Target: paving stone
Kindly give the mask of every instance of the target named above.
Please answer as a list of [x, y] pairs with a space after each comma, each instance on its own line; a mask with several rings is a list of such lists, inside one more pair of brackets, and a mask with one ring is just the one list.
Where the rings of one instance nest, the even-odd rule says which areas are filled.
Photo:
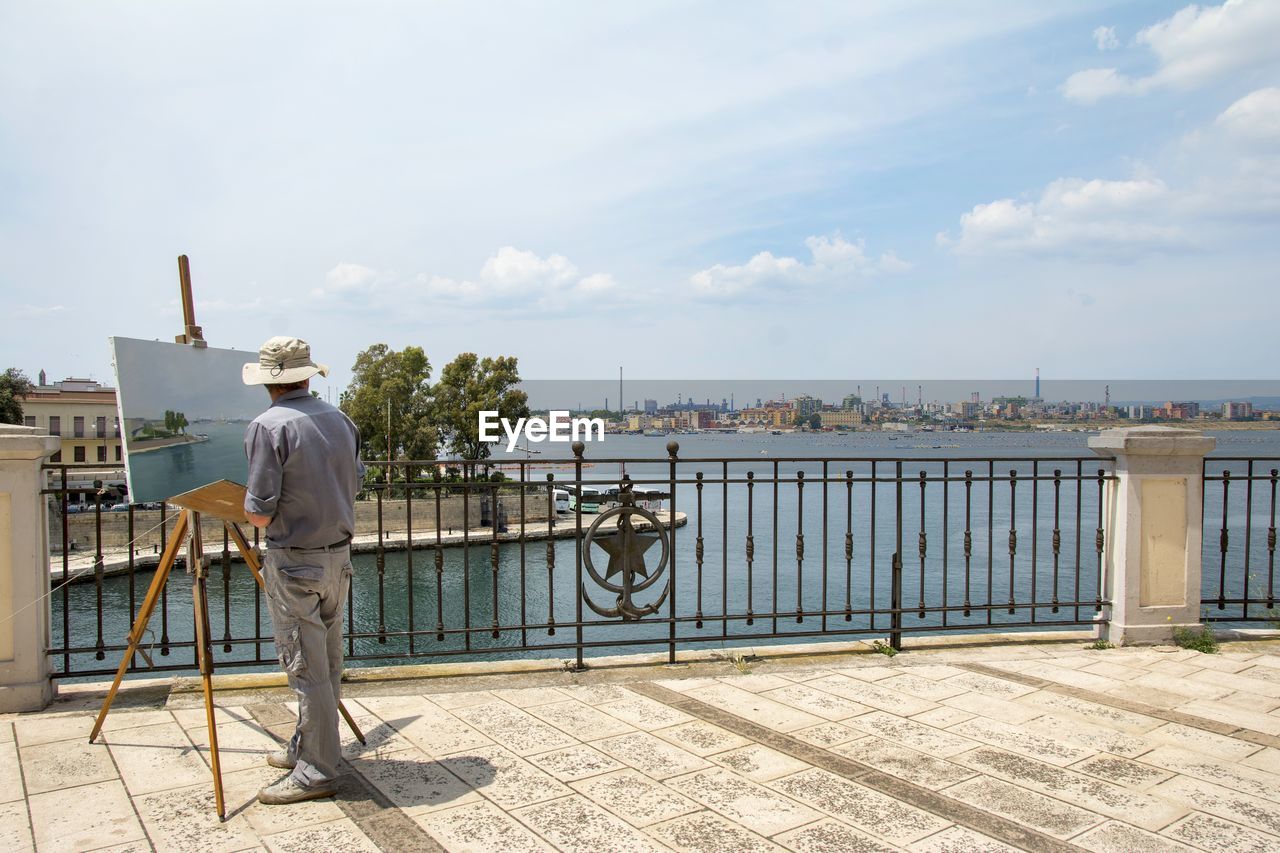
[[1280, 667], [1262, 664], [1261, 661], [1253, 661], [1248, 669], [1241, 670], [1240, 674], [1246, 677], [1276, 683], [1280, 683]]
[[1179, 853], [1183, 851], [1190, 853], [1194, 850], [1167, 837], [1153, 833], [1116, 821], [1109, 821], [1073, 839], [1072, 843], [1097, 853]]
[[954, 798], [1056, 837], [1065, 839], [1103, 821], [1100, 816], [1044, 795], [1001, 780], [983, 776], [963, 782], [946, 789], [943, 793]]
[[573, 851], [660, 851], [662, 847], [639, 830], [579, 795], [574, 795], [553, 800], [517, 810], [512, 814], [560, 850]]
[[571, 697], [592, 705], [599, 705], [624, 699], [638, 695], [620, 686], [609, 684], [601, 684], [597, 685], [584, 685], [566, 686], [558, 688], [562, 692]]
[[688, 722], [694, 719], [690, 715], [647, 697], [627, 691], [629, 694], [618, 700], [604, 703], [597, 706], [599, 710], [639, 729], [649, 731]]
[[1280, 836], [1280, 807], [1275, 802], [1220, 786], [1182, 776], [1176, 776], [1152, 790], [1151, 793], [1184, 804], [1189, 808], [1209, 813], [1244, 825]]
[[[624, 764], [590, 746], [584, 744], [577, 746], [560, 749], [527, 757], [528, 761], [561, 781], [568, 782], [623, 768]], [[657, 742], [670, 748], [664, 741]]]
[[205, 783], [177, 788], [167, 788], [133, 798], [133, 802], [144, 823], [149, 838], [159, 849], [177, 851], [238, 851], [258, 846], [258, 836], [242, 815], [235, 814], [231, 806], [227, 808], [228, 820], [221, 822], [216, 814], [216, 802], [212, 781], [208, 779]]
[[935, 756], [946, 757], [971, 749], [977, 745], [973, 740], [946, 730], [939, 729], [908, 719], [877, 711], [847, 722], [850, 727]]
[[1190, 676], [1186, 677], [1175, 676], [1154, 672], [1147, 672], [1127, 684], [1135, 686], [1143, 686], [1193, 699], [1216, 699], [1231, 693], [1231, 689], [1193, 680]]
[[1124, 787], [1136, 790], [1145, 790], [1161, 781], [1170, 778], [1173, 774], [1136, 761], [1108, 754], [1101, 754], [1070, 765], [1071, 769], [1088, 774]]
[[1242, 764], [1271, 773], [1280, 775], [1280, 750], [1272, 747], [1264, 747], [1241, 761]]
[[764, 782], [810, 768], [809, 764], [759, 744], [745, 746], [710, 756], [712, 761], [756, 782]]
[[946, 827], [949, 821], [824, 770], [816, 768], [771, 782], [769, 786], [797, 800], [842, 820], [878, 838], [900, 845], [931, 835]]
[[1144, 737], [1156, 744], [1166, 744], [1206, 754], [1214, 757], [1232, 761], [1239, 760], [1258, 751], [1258, 745], [1245, 741], [1177, 723], [1169, 722], [1147, 733]]
[[866, 737], [865, 733], [839, 723], [824, 723], [818, 725], [794, 731], [789, 734], [794, 737], [807, 743], [825, 748]]
[[912, 674], [935, 680], [942, 680], [969, 673], [968, 671], [957, 667], [944, 664], [913, 664], [903, 668], [908, 672]]
[[898, 778], [932, 789], [939, 789], [971, 777], [976, 774], [972, 770], [931, 755], [873, 737], [869, 737], [834, 747], [832, 751], [873, 767]]
[[1120, 681], [1126, 681], [1136, 678], [1146, 670], [1107, 661], [1100, 661], [1081, 668], [1081, 672], [1107, 677]]
[[20, 747], [32, 746], [61, 740], [76, 739], [86, 743], [95, 718], [84, 714], [68, 715], [57, 715], [41, 714], [21, 718], [14, 721], [14, 726], [16, 741]]
[[1188, 681], [1200, 683], [1232, 691], [1237, 691], [1272, 698], [1280, 697], [1280, 685], [1269, 680], [1252, 678], [1230, 672], [1213, 669], [1205, 669], [1188, 677]]
[[778, 851], [782, 848], [710, 811], [705, 810], [648, 827], [645, 831], [667, 846], [685, 853], [721, 853], [729, 851]]
[[850, 853], [889, 853], [896, 848], [863, 833], [839, 821], [829, 818], [776, 836], [777, 841], [791, 850], [801, 853], [828, 853], [828, 851], [850, 851]]
[[22, 800], [24, 796], [24, 791], [17, 746], [14, 741], [0, 743], [0, 803], [5, 803]]
[[495, 702], [458, 709], [454, 714], [483, 734], [519, 755], [529, 755], [576, 744], [577, 740], [559, 729], [534, 717], [530, 712], [516, 708], [503, 702]]
[[1058, 738], [1075, 745], [1090, 749], [1127, 757], [1135, 757], [1151, 749], [1154, 744], [1145, 738], [1097, 726], [1069, 717], [1047, 714], [1022, 724], [1020, 728], [1052, 738]]
[[835, 674], [806, 682], [807, 685], [900, 716], [912, 716], [938, 707], [936, 703], [883, 687], [876, 683], [870, 683], [842, 674]]
[[81, 786], [75, 790], [73, 808], [65, 792], [55, 791], [32, 795], [28, 801], [35, 845], [39, 849], [62, 850], [90, 850], [115, 844], [145, 840], [145, 833], [135, 814], [123, 784], [118, 779]]
[[942, 701], [947, 706], [968, 712], [977, 716], [1014, 723], [1021, 723], [1041, 715], [1039, 711], [1014, 701], [993, 697], [978, 693], [965, 693]]
[[1184, 814], [1186, 809], [1159, 798], [1127, 789], [1088, 775], [1041, 762], [1022, 755], [984, 747], [958, 757], [957, 761], [981, 772], [1051, 796], [1146, 829], [1159, 829]]
[[1280, 838], [1258, 832], [1210, 815], [1195, 813], [1166, 830], [1163, 834], [1196, 846], [1204, 850], [1226, 853], [1267, 853], [1280, 847]]
[[1237, 691], [1214, 701], [1225, 706], [1251, 711], [1266, 713], [1274, 713], [1276, 709], [1280, 707], [1280, 699], [1264, 697], [1255, 693]]
[[[23, 776], [28, 795], [72, 787], [94, 782], [101, 782], [117, 778], [118, 774], [106, 746], [89, 744], [75, 740], [60, 740], [22, 748], [20, 752]], [[203, 776], [203, 765], [199, 767]]]
[[817, 820], [823, 815], [781, 794], [745, 779], [723, 768], [713, 768], [673, 778], [666, 782], [669, 787], [757, 833], [768, 836]]
[[[464, 691], [453, 693], [431, 694], [429, 698], [436, 705], [447, 710], [451, 710], [495, 701], [497, 697], [490, 691]], [[350, 700], [344, 700], [349, 706]]]
[[960, 675], [947, 679], [945, 683], [967, 691], [971, 691], [1002, 699], [1011, 699], [1034, 692], [1035, 688], [1016, 682], [980, 673], [961, 671]]
[[[1023, 673], [1045, 679], [1056, 683], [1091, 691], [1101, 692], [1123, 686], [1127, 682], [1087, 672], [1082, 668], [1069, 668], [1060, 666], [1057, 660], [1053, 663], [1043, 662], [1024, 668]], [[1149, 676], [1149, 673], [1144, 673], [1134, 681], [1141, 681], [1142, 677]], [[1089, 661], [1083, 666], [1091, 666], [1095, 661]]]
[[[108, 732], [131, 728], [176, 722], [173, 714], [167, 710], [119, 709], [113, 709], [104, 720], [102, 731]], [[91, 730], [93, 718], [86, 718], [90, 724], [84, 731], [85, 740]], [[201, 721], [205, 721], [202, 714]]]
[[1017, 853], [1017, 849], [968, 828], [957, 825], [909, 845], [907, 849], [913, 853]]
[[563, 701], [529, 707], [527, 712], [552, 725], [575, 738], [584, 741], [630, 733], [636, 729], [622, 721], [575, 699], [567, 699]]
[[557, 702], [561, 702], [570, 697], [553, 687], [534, 687], [530, 688], [509, 689], [492, 691], [495, 697], [500, 700], [519, 708], [527, 708]]
[[[135, 796], [176, 786], [190, 785], [208, 780], [210, 772], [209, 767], [200, 756], [184, 731], [175, 722], [118, 731], [103, 735], [130, 794]], [[235, 767], [227, 770], [242, 769], [246, 765], [240, 757], [232, 753], [228, 755]], [[243, 722], [228, 725], [247, 726]], [[259, 763], [251, 760], [249, 766]]]
[[365, 738], [365, 743], [360, 743], [344, 722], [340, 724], [340, 735], [343, 757], [348, 759], [363, 758], [374, 758], [406, 749], [414, 748], [413, 744], [390, 724], [373, 715], [364, 714], [355, 717], [356, 723]]
[[906, 670], [895, 675], [877, 682], [877, 685], [902, 692], [919, 698], [936, 701], [967, 692], [970, 688], [957, 684], [952, 680], [942, 681], [932, 680]]
[[699, 721], [649, 733], [642, 732], [601, 740], [592, 745], [614, 758], [656, 779], [661, 779], [713, 766], [702, 755], [748, 744], [745, 739]]
[[264, 766], [223, 775], [223, 781], [227, 813], [241, 815], [260, 838], [273, 834], [340, 819], [344, 816], [334, 798], [307, 801], [286, 807], [263, 805], [256, 800], [259, 790], [283, 777], [288, 772], [280, 769]]
[[912, 716], [912, 720], [938, 728], [947, 728], [955, 724], [976, 717], [974, 713], [957, 708], [945, 706], [940, 707]]
[[686, 693], [690, 690], [701, 687], [712, 686], [721, 682], [716, 678], [706, 677], [691, 677], [678, 679], [660, 680], [653, 683], [678, 693]]
[[[267, 754], [279, 748], [280, 744], [258, 726], [246, 723], [231, 723], [217, 726], [220, 766], [223, 772], [233, 772], [262, 764], [266, 759]], [[211, 771], [211, 760], [208, 749], [208, 728], [195, 728], [187, 731], [184, 737], [189, 738], [203, 761], [206, 773]], [[126, 775], [126, 783], [132, 792], [135, 788]], [[117, 752], [112, 738], [113, 754]], [[122, 763], [120, 772], [125, 773]]]
[[1280, 735], [1280, 718], [1261, 712], [1254, 712], [1221, 704], [1213, 701], [1199, 700], [1182, 704], [1179, 709], [1187, 713], [1246, 729], [1250, 729], [1272, 735]]
[[787, 732], [821, 723], [822, 718], [749, 691], [741, 690], [728, 684], [720, 683], [713, 686], [694, 689], [688, 692], [689, 696], [776, 731]]
[[15, 737], [12, 724], [7, 721], [0, 721], [0, 744], [12, 743], [15, 741]]
[[1065, 716], [1072, 716], [1088, 722], [1131, 734], [1140, 734], [1154, 729], [1164, 724], [1163, 720], [1086, 700], [1049, 691], [1038, 691], [1019, 698], [1015, 702], [1034, 708], [1039, 708], [1041, 713], [1050, 712]]
[[1058, 766], [1065, 766], [1096, 754], [1096, 750], [1070, 745], [1052, 737], [1025, 730], [1019, 726], [1009, 725], [983, 718], [976, 718], [952, 727], [947, 731]]
[[584, 796], [635, 826], [641, 827], [700, 810], [699, 805], [633, 769], [628, 768], [603, 775], [572, 782], [570, 786]]
[[1201, 667], [1183, 662], [1172, 660], [1160, 660], [1146, 667], [1149, 671], [1160, 674], [1176, 677], [1184, 677], [1200, 671]]
[[[170, 711], [173, 718], [184, 730], [200, 727], [208, 729], [208, 717], [203, 706], [187, 708], [175, 708]], [[246, 708], [235, 706], [214, 706], [214, 715], [215, 725], [220, 725], [237, 722], [254, 723], [253, 717]], [[297, 714], [296, 703], [281, 703], [289, 709], [288, 714], [296, 719]]]
[[381, 853], [378, 847], [347, 817], [337, 820], [267, 836], [263, 841], [271, 853], [314, 853], [318, 850], [341, 850], [345, 853]]
[[[352, 769], [382, 793], [392, 804], [410, 814], [437, 809], [480, 799], [472, 786], [462, 781], [447, 768], [461, 757], [435, 759], [415, 747], [376, 758], [350, 760]], [[471, 777], [479, 781], [483, 781], [483, 773], [477, 769]]]
[[902, 667], [872, 664], [857, 666], [844, 666], [831, 668], [828, 673], [840, 674], [856, 678], [863, 681], [873, 682], [896, 675], [902, 672]]
[[1222, 654], [1201, 654], [1189, 662], [1210, 671], [1215, 671], [1228, 674], [1237, 673], [1252, 666], [1249, 662], [1236, 659], [1233, 657]]
[[453, 755], [441, 760], [441, 765], [483, 795], [505, 809], [511, 809], [570, 793], [570, 789], [546, 773], [501, 747], [493, 746], [470, 750], [467, 754]]
[[34, 842], [32, 838], [27, 807], [24, 801], [0, 804], [0, 849], [17, 853], [34, 850]]
[[761, 692], [787, 686], [792, 682], [771, 674], [759, 674], [753, 673], [721, 677], [716, 680], [725, 683], [729, 683], [738, 688], [752, 692]]
[[432, 812], [414, 815], [413, 819], [448, 850], [457, 853], [487, 853], [492, 850], [514, 853], [532, 853], [553, 849], [527, 829], [491, 803], [481, 801], [445, 808]]
[[[491, 744], [493, 740], [447, 711], [421, 697], [413, 696], [367, 697], [360, 702], [364, 707], [401, 733], [409, 742], [430, 754], [441, 755]], [[529, 721], [539, 726], [546, 726], [530, 716]]]
[[837, 721], [860, 715], [872, 710], [869, 706], [820, 690], [804, 685], [789, 684], [788, 686], [768, 691], [762, 694], [766, 697], [830, 721]]
[[1280, 776], [1250, 767], [1213, 758], [1199, 753], [1194, 753], [1174, 747], [1161, 746], [1141, 757], [1142, 761], [1174, 772], [1221, 785], [1239, 791], [1251, 794], [1276, 802], [1280, 802]]

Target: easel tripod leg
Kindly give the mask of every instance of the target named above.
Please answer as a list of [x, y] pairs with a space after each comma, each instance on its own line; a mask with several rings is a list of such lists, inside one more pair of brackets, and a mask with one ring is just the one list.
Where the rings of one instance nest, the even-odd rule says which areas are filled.
[[197, 645], [209, 739], [210, 760], [214, 784], [216, 808], [220, 820], [225, 820], [225, 807], [221, 774], [211, 678], [213, 669], [211, 648], [209, 646], [209, 635], [207, 589], [207, 582], [200, 570], [193, 584], [193, 604], [197, 634]]
[[178, 516], [172, 536], [167, 545], [137, 617], [129, 635], [129, 645], [120, 662], [115, 677], [97, 717], [89, 738], [91, 743], [97, 739], [125, 674], [144, 633], [161, 594], [189, 526], [189, 520], [185, 512]]

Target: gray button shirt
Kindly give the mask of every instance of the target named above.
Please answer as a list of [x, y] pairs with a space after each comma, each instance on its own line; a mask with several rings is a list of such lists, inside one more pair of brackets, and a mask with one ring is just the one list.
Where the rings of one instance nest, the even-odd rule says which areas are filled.
[[249, 468], [245, 509], [251, 513], [272, 517], [265, 536], [270, 547], [316, 548], [329, 546], [352, 536], [355, 532], [354, 499], [360, 488], [365, 466], [358, 459], [359, 441], [357, 428], [344, 413], [301, 388], [283, 395], [249, 425], [244, 439]]

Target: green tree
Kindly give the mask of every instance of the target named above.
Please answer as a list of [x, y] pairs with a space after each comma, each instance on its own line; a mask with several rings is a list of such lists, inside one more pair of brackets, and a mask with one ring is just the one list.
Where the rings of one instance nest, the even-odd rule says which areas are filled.
[[[437, 424], [451, 451], [464, 460], [475, 462], [489, 457], [491, 445], [479, 439], [479, 412], [496, 411], [499, 417], [513, 421], [529, 415], [527, 394], [515, 387], [520, 382], [516, 357], [479, 358], [475, 353], [462, 353], [444, 368], [435, 389], [435, 405]], [[467, 464], [468, 473], [474, 472], [474, 464]]]
[[17, 368], [9, 368], [0, 375], [0, 423], [15, 424], [23, 424], [23, 411], [21, 398], [31, 393], [35, 387], [26, 375]]
[[355, 423], [361, 436], [363, 457], [367, 459], [393, 460], [399, 459], [430, 460], [436, 457], [438, 434], [432, 422], [430, 387], [431, 366], [422, 347], [408, 346], [398, 352], [379, 342], [359, 353], [352, 368], [352, 380], [340, 397], [339, 406]]

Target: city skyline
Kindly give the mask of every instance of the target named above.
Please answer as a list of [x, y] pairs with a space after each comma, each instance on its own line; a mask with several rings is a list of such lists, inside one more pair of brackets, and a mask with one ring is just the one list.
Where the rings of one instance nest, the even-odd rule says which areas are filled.
[[1007, 376], [1011, 362], [1041, 366], [1047, 375], [1142, 378], [1269, 377], [1277, 349], [1265, 323], [1280, 249], [1273, 237], [1280, 204], [1280, 5], [1252, 0], [1193, 6], [1179, 2], [987, 3], [924, 2], [722, 9], [674, 4], [505, 7], [500, 15], [463, 4], [309, 9], [307, 39], [293, 39], [297, 13], [284, 6], [244, 11], [223, 5], [9, 4], [0, 18], [0, 218], [0, 295], [8, 306], [2, 365], [110, 380], [108, 336], [168, 340], [181, 331], [175, 256], [190, 254], [198, 320], [211, 345], [250, 352], [275, 333], [300, 335], [335, 372], [321, 393], [345, 387], [356, 352], [376, 342], [424, 347], [437, 370], [461, 351], [517, 355], [526, 378], [609, 377], [621, 361], [636, 376]]

